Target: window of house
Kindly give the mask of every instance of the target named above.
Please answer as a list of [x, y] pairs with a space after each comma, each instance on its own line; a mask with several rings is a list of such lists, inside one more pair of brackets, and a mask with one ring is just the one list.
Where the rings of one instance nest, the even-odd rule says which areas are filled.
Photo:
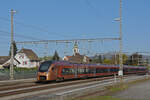
[[27, 65], [27, 61], [25, 61], [25, 65]]

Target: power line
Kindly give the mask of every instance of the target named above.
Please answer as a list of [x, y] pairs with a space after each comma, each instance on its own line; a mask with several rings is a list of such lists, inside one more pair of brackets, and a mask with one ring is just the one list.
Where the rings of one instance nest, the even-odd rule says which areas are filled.
[[0, 38], [3, 39], [9, 38], [10, 40], [10, 37], [4, 35], [3, 34]]
[[[55, 35], [58, 34], [59, 36], [62, 36], [62, 37], [70, 37], [71, 38], [72, 36], [69, 36], [68, 34], [67, 35], [64, 35], [63, 33], [57, 33], [57, 32], [50, 32], [48, 30], [44, 29], [37, 26], [34, 26], [34, 25], [28, 25], [21, 22], [19, 22], [15, 20], [15, 23], [25, 27], [28, 27], [29, 28], [35, 29], [37, 30], [46, 33], [47, 35], [50, 35], [51, 34], [51, 35]], [[0, 17], [0, 20], [4, 20], [4, 21], [7, 21], [10, 22], [10, 19], [8, 19], [3, 17]], [[19, 34], [18, 35], [19, 35], [19, 37], [22, 37], [23, 38], [24, 37], [24, 38], [28, 38], [27, 36], [19, 35]], [[90, 2], [88, 0], [86, 0], [88, 5], [91, 5]], [[31, 38], [35, 40], [41, 40], [41, 39], [38, 39], [34, 37], [34, 38]], [[108, 34], [108, 33], [96, 33], [96, 34]], [[95, 8], [92, 6], [92, 8]], [[37, 33], [36, 34], [37, 34]], [[41, 33], [40, 33], [41, 34]], [[63, 34], [63, 35], [62, 35]], [[17, 36], [17, 35], [16, 35]], [[30, 38], [30, 37], [29, 37]]]
[[4, 18], [5, 17], [0, 17], [0, 21], [1, 20], [5, 21], [10, 22], [10, 19]]
[[[25, 39], [32, 39], [32, 40], [42, 40], [34, 37], [31, 37], [31, 36], [20, 35], [20, 34], [17, 34], [15, 33], [15, 35], [16, 37], [25, 38]], [[4, 31], [3, 30], [0, 30], [0, 33], [7, 35], [6, 34], [9, 34], [10, 35], [10, 32]], [[5, 33], [6, 33], [6, 34]], [[9, 36], [8, 37], [9, 37]]]
[[[58, 34], [59, 36], [63, 36], [64, 38], [64, 36], [67, 37], [69, 36], [67, 35], [63, 35], [59, 33], [54, 32], [50, 32], [47, 30], [34, 25], [28, 25], [21, 22], [19, 22], [15, 20], [15, 23], [20, 25], [26, 27], [30, 28], [35, 29], [42, 32], [49, 33], [46, 35], [52, 34], [56, 34], [54, 35]], [[5, 18], [1, 17], [0, 18], [0, 19], [6, 21], [10, 22], [10, 19]]]

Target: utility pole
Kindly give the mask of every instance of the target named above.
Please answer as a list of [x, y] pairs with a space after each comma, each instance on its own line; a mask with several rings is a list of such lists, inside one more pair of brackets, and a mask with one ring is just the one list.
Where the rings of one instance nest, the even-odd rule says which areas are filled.
[[10, 67], [10, 79], [13, 80], [14, 78], [14, 65], [13, 67], [14, 61], [14, 46], [13, 43], [14, 45], [14, 40], [13, 27], [13, 16], [16, 11], [15, 12], [12, 8], [11, 10], [11, 54]]
[[122, 46], [123, 48], [122, 43], [122, 0], [120, 0], [120, 12], [119, 10], [120, 14], [120, 21], [119, 19], [120, 23], [120, 38], [119, 36], [120, 40], [120, 45], [119, 58], [119, 63], [120, 61], [119, 65], [120, 63], [119, 73], [118, 73], [121, 79], [122, 82], [123, 78], [123, 63], [122, 50]]

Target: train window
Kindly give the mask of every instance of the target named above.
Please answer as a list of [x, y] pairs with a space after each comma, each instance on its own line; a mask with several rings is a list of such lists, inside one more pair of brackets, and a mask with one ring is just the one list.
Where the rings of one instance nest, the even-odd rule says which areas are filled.
[[71, 68], [63, 68], [62, 70], [62, 74], [65, 75], [71, 75], [75, 73], [75, 70]]
[[42, 63], [41, 64], [39, 68], [40, 73], [41, 72], [45, 72], [48, 71], [48, 70], [52, 63], [52, 61], [46, 61]]
[[106, 69], [102, 69], [103, 73], [107, 73], [109, 71]]
[[53, 66], [52, 70], [53, 72], [55, 68]]
[[107, 69], [109, 73], [110, 71], [111, 73], [111, 69]]
[[118, 72], [119, 70], [115, 68], [110, 69], [111, 72]]
[[110, 72], [114, 72], [114, 69], [110, 69]]
[[71, 75], [75, 73], [74, 69], [70, 68], [69, 73]]
[[96, 68], [96, 73], [106, 73], [112, 70], [110, 69], [108, 69]]
[[69, 74], [68, 73], [68, 68], [63, 68], [62, 70], [62, 74], [65, 75]]
[[123, 68], [123, 72], [128, 72], [128, 69], [127, 68]]
[[88, 74], [89, 73], [89, 69], [87, 68], [79, 68], [78, 71], [79, 74]]
[[87, 68], [85, 68], [85, 74], [88, 74], [89, 73], [89, 69]]
[[65, 75], [66, 73], [65, 69], [62, 69], [62, 74]]
[[90, 74], [93, 74], [94, 72], [94, 68], [90, 68], [89, 71]]
[[101, 69], [100, 68], [96, 68], [96, 73], [101, 73]]
[[85, 72], [85, 68], [78, 68], [78, 74], [84, 74]]

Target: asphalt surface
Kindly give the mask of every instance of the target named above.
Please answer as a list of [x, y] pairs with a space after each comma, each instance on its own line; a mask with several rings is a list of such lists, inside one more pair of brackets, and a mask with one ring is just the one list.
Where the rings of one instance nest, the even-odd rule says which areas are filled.
[[131, 99], [135, 100], [133, 99], [138, 100], [150, 100], [150, 80], [142, 83], [139, 83], [135, 85], [130, 87], [126, 90], [118, 93], [113, 96], [116, 97], [127, 99]]

